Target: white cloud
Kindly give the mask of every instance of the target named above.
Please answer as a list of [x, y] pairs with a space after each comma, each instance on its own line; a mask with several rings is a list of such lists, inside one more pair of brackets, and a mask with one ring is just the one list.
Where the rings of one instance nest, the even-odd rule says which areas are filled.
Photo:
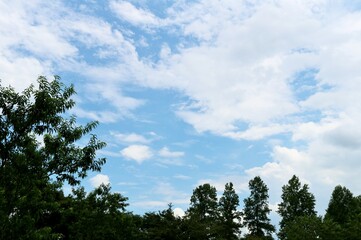
[[228, 132], [221, 134], [224, 136], [230, 137], [235, 139], [256, 140], [263, 139], [267, 137], [281, 133], [289, 132], [292, 126], [288, 125], [275, 124], [272, 124], [264, 126], [260, 126], [258, 125], [249, 127], [247, 130], [238, 132]]
[[[48, 45], [53, 45], [53, 42], [60, 43], [48, 30], [41, 27], [32, 26], [29, 22], [34, 21], [34, 16], [30, 16], [26, 10], [29, 9], [38, 7], [39, 3], [35, 1], [31, 3], [23, 3], [11, 1], [12, 2], [0, 2], [0, 27], [1, 31], [0, 46], [0, 78], [2, 82], [1, 84], [5, 86], [9, 85], [13, 86], [16, 90], [20, 91], [27, 87], [32, 83], [35, 83], [38, 76], [41, 75], [49, 75], [51, 68], [51, 63], [36, 56], [21, 53], [22, 50], [29, 51], [34, 51], [35, 55], [39, 51], [48, 49]], [[66, 49], [62, 49], [60, 46], [52, 51], [58, 50], [66, 52]], [[52, 53], [47, 54], [52, 55]]]
[[161, 22], [160, 21], [156, 16], [149, 11], [143, 9], [137, 8], [135, 6], [128, 2], [124, 1], [111, 1], [110, 4], [111, 9], [116, 13], [118, 17], [127, 21], [135, 25], [157, 25]]
[[99, 82], [97, 83], [88, 83], [86, 89], [92, 93], [89, 98], [89, 101], [94, 102], [104, 102], [108, 103], [107, 107], [111, 109], [115, 109], [115, 113], [118, 117], [118, 119], [126, 116], [128, 117], [132, 115], [131, 111], [135, 109], [144, 104], [143, 100], [125, 96], [122, 92], [121, 88], [111, 83], [103, 83]]
[[174, 178], [182, 180], [188, 180], [192, 178], [192, 177], [186, 175], [180, 174], [176, 174], [178, 175], [173, 176]]
[[273, 152], [273, 156], [274, 162], [267, 163], [261, 167], [256, 167], [245, 171], [251, 176], [260, 175], [260, 176], [274, 179], [282, 183], [286, 183], [290, 179], [297, 169], [298, 174], [303, 176], [305, 172], [309, 169], [312, 164], [311, 160], [308, 157], [308, 155], [295, 149], [288, 148], [279, 146], [275, 146]]
[[[92, 80], [93, 84], [86, 84], [92, 96], [97, 93], [101, 99], [110, 103], [116, 110], [116, 116], [111, 116], [109, 122], [113, 122], [125, 116], [132, 116], [131, 112], [142, 105], [145, 101], [123, 95], [121, 85], [125, 82], [132, 82], [147, 87], [176, 89], [190, 97], [191, 103], [184, 105], [176, 111], [181, 118], [200, 132], [209, 131], [215, 134], [240, 139], [254, 140], [289, 131], [294, 121], [290, 116], [312, 109], [324, 112], [331, 110], [339, 111], [344, 110], [356, 112], [360, 109], [348, 103], [360, 101], [357, 90], [360, 80], [360, 71], [358, 65], [361, 54], [357, 24], [361, 18], [358, 12], [349, 13], [339, 4], [325, 3], [321, 1], [278, 1], [276, 5], [272, 0], [250, 4], [233, 0], [225, 2], [220, 6], [218, 1], [208, 0], [195, 3], [178, 2], [166, 11], [167, 16], [162, 21], [166, 24], [170, 34], [176, 30], [181, 30], [179, 34], [195, 36], [200, 42], [189, 47], [180, 41], [174, 53], [168, 45], [166, 54], [162, 54], [159, 62], [140, 62], [133, 40], [127, 40], [123, 32], [102, 19], [90, 16], [82, 12], [76, 12], [68, 8], [60, 2], [44, 3], [1, 3], [2, 15], [0, 23], [4, 33], [0, 45], [4, 56], [0, 56], [0, 61], [6, 66], [0, 77], [16, 85], [23, 85], [20, 80], [26, 78], [19, 76], [41, 74], [57, 67], [78, 72]], [[318, 85], [329, 85], [336, 88], [332, 91], [317, 92], [301, 103], [295, 97], [295, 93], [290, 86], [291, 80], [295, 73], [308, 67], [313, 67], [320, 70], [317, 76]], [[119, 16], [137, 25], [156, 25], [161, 28], [160, 19], [148, 10], [138, 8], [126, 1], [111, 1], [110, 6]], [[111, 63], [100, 66], [90, 65], [79, 50], [82, 46], [91, 49], [98, 59], [112, 59]], [[13, 50], [21, 48], [41, 58], [25, 58], [20, 51]], [[98, 116], [90, 111], [88, 118], [107, 120], [102, 116]], [[19, 35], [12, 30], [14, 24], [21, 30]], [[21, 65], [25, 66], [32, 65], [32, 68], [17, 68]], [[48, 12], [56, 12], [50, 20]], [[24, 69], [18, 75], [15, 70]], [[277, 123], [281, 118], [285, 124]], [[13, 19], [11, 24], [5, 19]], [[305, 49], [308, 51], [295, 51], [298, 49]], [[105, 85], [103, 79], [109, 79]], [[325, 13], [332, 13], [332, 18]], [[29, 64], [22, 64], [25, 59]], [[17, 16], [9, 16], [11, 12]]]
[[97, 174], [97, 175], [93, 177], [89, 180], [91, 184], [94, 188], [98, 187], [102, 184], [106, 185], [110, 183], [109, 176], [107, 175], [101, 174]]
[[183, 209], [179, 208], [174, 208], [173, 213], [175, 217], [180, 217], [181, 218], [185, 216], [185, 213]]
[[153, 155], [152, 151], [149, 146], [143, 145], [130, 145], [122, 150], [121, 152], [122, 156], [128, 159], [133, 160], [140, 164], [141, 163], [146, 160], [150, 159]]
[[[58, 61], [60, 62], [65, 60], [65, 58], [71, 59], [75, 57], [77, 53], [77, 49], [62, 36], [59, 30], [59, 26], [53, 26], [54, 21], [59, 20], [59, 14], [63, 11], [63, 7], [54, 2], [50, 3], [35, 1], [28, 3], [15, 1], [5, 2], [0, 3], [0, 29], [2, 29], [0, 44], [0, 77], [6, 84], [10, 84], [18, 90], [22, 90], [31, 83], [34, 83], [39, 75], [50, 75], [53, 71], [54, 63]], [[48, 18], [51, 14], [51, 20]], [[45, 21], [44, 16], [48, 21]]]
[[[72, 71], [88, 78], [88, 82], [82, 86], [88, 86], [88, 94], [93, 96], [97, 94], [116, 108], [117, 118], [122, 117], [144, 103], [142, 100], [135, 99], [121, 94], [121, 87], [104, 81], [105, 77], [110, 81], [122, 79], [127, 71], [127, 65], [138, 64], [138, 57], [134, 45], [125, 39], [121, 31], [101, 19], [70, 8], [64, 3], [60, 1], [43, 2], [39, 1], [26, 2], [12, 1], [0, 3], [0, 29], [2, 29], [2, 37], [0, 41], [0, 78], [7, 84], [11, 84], [20, 90], [34, 82], [39, 75], [50, 75], [63, 71]], [[106, 65], [97, 66], [92, 63], [96, 58], [99, 64], [106, 60], [111, 63], [112, 67]], [[83, 55], [86, 52], [93, 56], [89, 58]], [[98, 116], [89, 116], [95, 119], [103, 119]], [[79, 50], [84, 48], [88, 51]], [[117, 66], [115, 70], [113, 65]]]
[[[176, 112], [180, 118], [191, 125], [199, 132], [209, 131], [215, 134], [237, 139], [256, 140], [265, 139], [278, 134], [290, 133], [292, 141], [285, 146], [280, 142], [273, 148], [271, 161], [261, 166], [246, 170], [248, 176], [261, 175], [269, 184], [274, 202], [279, 201], [281, 187], [294, 174], [299, 175], [303, 181], [311, 184], [312, 190], [322, 196], [318, 206], [323, 212], [333, 187], [338, 184], [344, 184], [358, 194], [361, 192], [357, 179], [361, 172], [358, 162], [361, 157], [360, 149], [361, 129], [358, 124], [361, 120], [361, 96], [359, 92], [361, 81], [361, 71], [359, 66], [361, 53], [359, 29], [357, 23], [361, 21], [360, 11], [348, 11], [342, 2], [306, 1], [265, 1], [246, 7], [236, 1], [227, 1], [220, 6], [218, 1], [199, 1], [195, 3], [185, 3], [170, 11], [174, 24], [178, 24], [184, 35], [190, 35], [198, 39], [200, 43], [185, 47], [180, 44], [178, 51], [167, 51], [157, 66], [146, 70], [147, 79], [142, 79], [144, 84], [158, 88], [167, 87], [178, 89], [189, 97], [191, 101], [179, 106]], [[315, 92], [300, 96], [295, 86], [303, 87], [303, 79], [294, 78], [298, 73], [311, 68], [317, 71], [315, 78], [309, 84]], [[219, 187], [223, 186], [229, 179], [211, 180]], [[242, 183], [246, 179], [233, 179]]]
[[113, 157], [116, 158], [114, 157], [118, 158], [122, 156], [121, 152], [120, 154], [119, 151], [113, 151], [103, 150], [99, 150], [98, 149], [97, 154], [109, 157]]
[[221, 7], [217, 0], [200, 0], [202, 1], [192, 2], [180, 1], [168, 10], [169, 16], [169, 22], [175, 24], [180, 25], [184, 34], [193, 36], [203, 41], [208, 41], [213, 39], [217, 34], [219, 30], [223, 27], [224, 23], [232, 19], [232, 18], [237, 19], [244, 18], [248, 13], [244, 10], [248, 10], [247, 3], [234, 0], [222, 2]]
[[[176, 188], [169, 182], [159, 181], [154, 184], [148, 191], [143, 192], [144, 195], [139, 198], [140, 199], [130, 204], [139, 208], [148, 209], [155, 209], [159, 210], [159, 208], [164, 209], [168, 209], [168, 204], [172, 203], [173, 206], [177, 206], [177, 205], [182, 207], [189, 203], [190, 195], [181, 191]], [[180, 215], [182, 212], [178, 210], [177, 211]]]
[[23, 90], [31, 84], [35, 84], [37, 79], [39, 75], [47, 75], [49, 74], [47, 66], [38, 60], [34, 58], [30, 57], [15, 57], [11, 59], [5, 56], [0, 55], [0, 73], [1, 85], [6, 86], [10, 85], [15, 88], [18, 92]]
[[178, 151], [171, 151], [166, 147], [164, 147], [158, 152], [159, 156], [166, 158], [177, 158], [182, 157], [184, 156], [184, 152]]
[[335, 186], [340, 184], [346, 186], [357, 195], [361, 192], [358, 180], [358, 177], [361, 173], [361, 168], [359, 164], [359, 160], [361, 156], [360, 128], [348, 118], [336, 118], [316, 124], [313, 123], [301, 124], [294, 132], [293, 140], [298, 141], [307, 141], [302, 147], [290, 147], [278, 146], [274, 147], [272, 156], [273, 160], [259, 167], [255, 167], [246, 171], [249, 176], [259, 175], [272, 185], [271, 197], [273, 202], [279, 201], [281, 186], [287, 183], [288, 179], [294, 174], [300, 177], [303, 182], [311, 185], [311, 192], [316, 193], [318, 211], [322, 214], [326, 208], [332, 191]]
[[242, 193], [248, 189], [248, 183], [249, 179], [247, 177], [249, 176], [245, 176], [237, 173], [238, 174], [230, 173], [226, 173], [226, 174], [215, 176], [211, 178], [203, 179], [198, 180], [195, 186], [193, 187], [198, 187], [198, 186], [203, 184], [208, 183], [216, 188], [218, 193], [223, 193], [226, 183], [232, 182], [234, 186], [235, 191], [238, 193]]
[[[64, 12], [64, 7], [55, 2], [49, 3], [38, 1], [33, 1], [32, 3], [16, 2], [12, 1], [12, 2], [1, 3], [0, 8], [1, 13], [0, 24], [3, 37], [0, 44], [0, 47], [4, 47], [13, 52], [22, 49], [30, 52], [43, 59], [49, 58], [60, 59], [66, 57], [72, 57], [77, 53], [77, 49], [61, 36], [58, 31], [60, 26], [53, 26], [54, 21], [59, 21], [59, 15]], [[52, 12], [52, 21], [44, 21], [45, 19], [50, 12]], [[58, 11], [53, 12], [56, 8]], [[17, 32], [13, 30], [17, 28]], [[14, 51], [10, 48], [14, 47]]]
[[162, 197], [162, 199], [166, 202], [176, 204], [184, 204], [189, 203], [190, 198], [189, 194], [176, 189], [171, 183], [167, 182], [158, 182], [152, 190], [152, 192], [157, 194]]
[[126, 143], [135, 143], [146, 144], [150, 142], [151, 140], [146, 138], [142, 135], [136, 134], [137, 133], [122, 134], [124, 133], [111, 132], [110, 134], [118, 140], [118, 141]]
[[176, 166], [184, 166], [185, 164], [185, 163], [182, 159], [176, 158], [160, 158], [162, 159], [157, 159], [157, 164], [158, 166], [167, 168], [169, 165]]
[[116, 113], [112, 111], [90, 111], [82, 108], [78, 106], [77, 106], [70, 110], [71, 113], [76, 115], [78, 117], [82, 118], [86, 118], [98, 121], [102, 123], [113, 123], [120, 119], [122, 116], [118, 113]]
[[[289, 81], [295, 71], [303, 69], [314, 64], [315, 55], [311, 53], [292, 53], [292, 49], [310, 45], [306, 38], [292, 38], [285, 44], [281, 44], [285, 38], [295, 35], [295, 27], [301, 29], [313, 29], [314, 20], [300, 14], [296, 15], [305, 21], [289, 23], [292, 12], [284, 11], [271, 5], [260, 7], [252, 16], [244, 17], [240, 19], [236, 17], [239, 3], [232, 1], [225, 3], [231, 12], [219, 11], [223, 16], [214, 16], [210, 14], [216, 7], [216, 3], [201, 1], [201, 6], [190, 4], [190, 10], [183, 10], [192, 16], [190, 20], [201, 18], [206, 15], [210, 22], [214, 20], [220, 23], [215, 26], [204, 27], [214, 36], [210, 42], [186, 48], [182, 48], [176, 53], [164, 55], [159, 65], [146, 74], [146, 84], [156, 87], [160, 86], [177, 88], [191, 98], [191, 102], [180, 107], [177, 112], [180, 117], [200, 132], [209, 131], [219, 135], [231, 136], [235, 138], [256, 139], [286, 131], [284, 126], [274, 124], [278, 120], [301, 111], [294, 98], [292, 90], [289, 85]], [[257, 137], [251, 136], [242, 130], [244, 124], [257, 127]], [[199, 15], [194, 9], [202, 9], [203, 14]], [[263, 32], [263, 37], [259, 39], [259, 32]], [[176, 14], [184, 16], [187, 14], [174, 12]], [[278, 26], [272, 22], [277, 19]], [[273, 33], [277, 29], [277, 34]], [[181, 24], [189, 24], [185, 22]]]

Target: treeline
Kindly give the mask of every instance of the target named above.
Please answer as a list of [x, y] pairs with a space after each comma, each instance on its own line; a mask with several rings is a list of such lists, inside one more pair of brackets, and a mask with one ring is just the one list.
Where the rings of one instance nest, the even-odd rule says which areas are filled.
[[[37, 86], [30, 86], [21, 93], [16, 92], [13, 88], [0, 86], [0, 239], [124, 239], [154, 240], [193, 239], [197, 240], [210, 239], [272, 239], [275, 235], [282, 239], [361, 239], [361, 196], [356, 197], [345, 187], [337, 186], [333, 192], [325, 216], [317, 216], [315, 209], [315, 198], [306, 184], [302, 185], [295, 175], [282, 188], [281, 202], [277, 211], [281, 217], [280, 228], [277, 233], [269, 218], [268, 187], [259, 176], [249, 181], [250, 195], [243, 202], [243, 209], [239, 211], [240, 201], [232, 183], [227, 183], [222, 195], [218, 200], [216, 188], [206, 183], [194, 189], [185, 216], [181, 218], [174, 215], [171, 203], [165, 210], [137, 215], [126, 210], [128, 199], [120, 194], [111, 192], [110, 186], [102, 185], [89, 193], [79, 186], [82, 179], [86, 177], [89, 171], [100, 171], [105, 159], [96, 157], [96, 151], [104, 147], [105, 143], [97, 139], [96, 135], [91, 134], [98, 122], [92, 122], [83, 126], [76, 125], [76, 118], [72, 116], [67, 118], [65, 113], [75, 105], [71, 97], [75, 92], [72, 86], [66, 88], [57, 76], [50, 82], [45, 77], [39, 77]], [[65, 196], [61, 188], [65, 182], [74, 188], [72, 194]], [[89, 143], [78, 145], [78, 141], [87, 138]]]
[[82, 188], [78, 191], [74, 191], [73, 196], [63, 197], [63, 207], [53, 216], [48, 216], [47, 223], [54, 223], [51, 227], [54, 231], [61, 232], [62, 239], [136, 239], [145, 240], [162, 239], [166, 240], [207, 239], [225, 239], [229, 240], [246, 239], [274, 239], [273, 234], [280, 239], [329, 239], [333, 240], [344, 239], [361, 239], [361, 196], [355, 197], [346, 187], [336, 186], [333, 192], [324, 217], [318, 216], [315, 210], [315, 200], [314, 195], [310, 193], [306, 184], [302, 185], [297, 176], [293, 176], [282, 188], [281, 202], [278, 206], [278, 213], [281, 217], [280, 228], [277, 233], [268, 216], [271, 211], [268, 205], [268, 188], [258, 175], [249, 182], [250, 195], [243, 202], [244, 208], [239, 212], [239, 197], [236, 193], [232, 183], [227, 183], [222, 195], [218, 201], [216, 188], [207, 183], [199, 186], [194, 190], [190, 200], [190, 205], [184, 217], [175, 216], [171, 204], [164, 210], [157, 212], [149, 212], [141, 216], [126, 211], [126, 199], [119, 194], [110, 192], [110, 187], [102, 185], [87, 196]]

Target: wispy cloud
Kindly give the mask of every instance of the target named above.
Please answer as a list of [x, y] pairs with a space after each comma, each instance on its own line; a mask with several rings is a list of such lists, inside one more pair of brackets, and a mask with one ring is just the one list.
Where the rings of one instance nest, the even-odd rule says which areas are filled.
[[188, 180], [193, 178], [191, 177], [186, 175], [180, 174], [176, 174], [178, 175], [173, 176], [174, 178], [182, 180]]
[[167, 147], [163, 147], [163, 148], [159, 150], [158, 155], [159, 153], [159, 156], [166, 158], [177, 158], [182, 157], [186, 154], [184, 152], [178, 151], [170, 151]]
[[124, 143], [131, 143], [129, 144], [135, 143], [146, 144], [152, 141], [149, 139], [145, 137], [142, 135], [134, 133], [124, 134], [122, 133], [112, 132], [110, 133], [114, 138], [115, 136], [116, 140]]
[[140, 25], [140, 26], [144, 25], [147, 26], [158, 25], [160, 22], [159, 18], [154, 15], [154, 14], [147, 10], [135, 7], [134, 5], [126, 1], [121, 1], [117, 0], [119, 1], [111, 1], [110, 4], [111, 9], [115, 12], [118, 17], [135, 25]]

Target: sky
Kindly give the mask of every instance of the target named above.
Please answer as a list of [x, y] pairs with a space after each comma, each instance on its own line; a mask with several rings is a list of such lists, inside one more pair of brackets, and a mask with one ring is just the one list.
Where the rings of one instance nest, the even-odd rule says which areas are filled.
[[[209, 183], [216, 187], [220, 197], [227, 182], [233, 182], [242, 202], [248, 195], [248, 181], [258, 174], [269, 187], [270, 206], [275, 211], [280, 201], [281, 189], [294, 174], [309, 186], [316, 199], [316, 210], [323, 215], [335, 185], [347, 186], [355, 195], [360, 195], [361, 153], [361, 1], [321, 0], [172, 0], [107, 0], [0, 1], [0, 77], [3, 85], [10, 85], [19, 91], [35, 82], [39, 74], [51, 77], [58, 74], [66, 85], [74, 84], [77, 94], [74, 98], [77, 104], [69, 113], [76, 115], [80, 124], [95, 120], [100, 123], [95, 132], [101, 140], [107, 142], [107, 147], [98, 152], [98, 156], [108, 158], [101, 172], [91, 172], [82, 183], [89, 191], [102, 183], [110, 183], [113, 191], [128, 197], [128, 210], [139, 214], [166, 209], [168, 203], [172, 203], [178, 212], [186, 211], [193, 189], [204, 183]], [[279, 219], [273, 210], [271, 217], [275, 224]]]

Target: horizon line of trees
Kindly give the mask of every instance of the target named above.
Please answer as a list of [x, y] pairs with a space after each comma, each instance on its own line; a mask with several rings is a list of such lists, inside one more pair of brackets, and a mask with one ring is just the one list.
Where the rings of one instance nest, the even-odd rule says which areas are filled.
[[[73, 86], [66, 87], [60, 81], [60, 77], [56, 76], [51, 82], [41, 76], [36, 87], [32, 85], [19, 94], [11, 87], [3, 87], [0, 81], [0, 239], [95, 239], [184, 240], [193, 240], [273, 239], [276, 233], [280, 240], [297, 239], [361, 239], [361, 196], [355, 197], [346, 187], [336, 186], [333, 192], [324, 217], [318, 216], [315, 210], [315, 196], [310, 192], [307, 184], [302, 185], [297, 176], [293, 176], [282, 188], [281, 202], [278, 206], [277, 212], [281, 217], [278, 233], [269, 218], [268, 187], [258, 175], [249, 181], [250, 196], [243, 200], [244, 206], [242, 211], [238, 211], [240, 201], [231, 182], [227, 183], [222, 196], [218, 200], [216, 188], [207, 183], [199, 186], [193, 190], [189, 207], [184, 217], [175, 217], [171, 203], [166, 210], [145, 213], [142, 217], [126, 210], [128, 198], [118, 193], [112, 193], [110, 185], [102, 185], [88, 193], [80, 186], [81, 180], [86, 177], [89, 171], [100, 171], [107, 159], [96, 157], [96, 152], [107, 144], [99, 140], [92, 132], [98, 123], [91, 122], [83, 126], [76, 125], [76, 116], [67, 117], [66, 112], [76, 104], [71, 98], [75, 93]], [[65, 182], [73, 187], [72, 194], [65, 196], [61, 188]], [[87, 144], [78, 144], [84, 138], [88, 140]], [[248, 231], [242, 234], [244, 227]]]
[[[249, 181], [250, 195], [243, 200], [244, 205], [242, 211], [237, 210], [239, 205], [239, 197], [234, 190], [232, 182], [226, 184], [223, 194], [217, 202], [216, 189], [208, 183], [198, 186], [193, 192], [190, 202], [190, 206], [181, 220], [186, 226], [190, 225], [191, 229], [187, 229], [187, 238], [178, 238], [179, 239], [274, 239], [274, 235], [280, 239], [333, 239], [361, 239], [361, 196], [353, 196], [352, 192], [345, 187], [338, 185], [333, 190], [326, 212], [324, 216], [318, 216], [315, 210], [315, 198], [313, 194], [309, 192], [309, 188], [307, 184], [302, 184], [297, 176], [293, 175], [286, 185], [282, 187], [281, 201], [278, 205], [277, 213], [281, 216], [278, 233], [268, 217], [271, 211], [268, 201], [268, 187], [258, 175]], [[165, 211], [151, 214], [160, 215], [164, 214]], [[245, 230], [243, 236], [240, 230]]]

